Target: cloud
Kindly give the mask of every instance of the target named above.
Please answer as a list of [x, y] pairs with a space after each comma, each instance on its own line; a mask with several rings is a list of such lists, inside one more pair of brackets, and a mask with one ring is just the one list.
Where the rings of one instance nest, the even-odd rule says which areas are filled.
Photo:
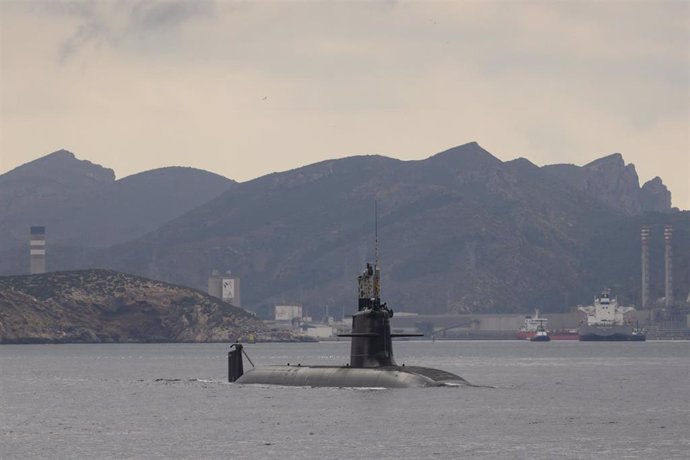
[[162, 2], [142, 1], [137, 3], [133, 6], [131, 15], [133, 28], [135, 30], [147, 30], [168, 27], [175, 27], [189, 20], [202, 16], [209, 16], [214, 10], [214, 3], [210, 0], [178, 0], [176, 1]]
[[103, 44], [113, 47], [132, 45], [134, 49], [148, 38], [162, 32], [169, 33], [198, 18], [211, 17], [215, 10], [215, 2], [211, 0], [175, 0], [167, 1], [143, 0], [129, 0], [131, 1], [113, 2], [90, 1], [80, 2], [60, 2], [44, 6], [47, 12], [74, 18], [76, 21], [75, 32], [61, 44], [59, 54], [60, 63], [64, 63], [87, 46], [92, 45], [97, 47]]

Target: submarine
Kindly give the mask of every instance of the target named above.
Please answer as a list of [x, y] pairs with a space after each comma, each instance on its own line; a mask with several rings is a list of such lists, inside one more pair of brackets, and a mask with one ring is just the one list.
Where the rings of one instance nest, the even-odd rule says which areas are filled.
[[[279, 365], [254, 367], [241, 344], [233, 344], [228, 354], [228, 381], [240, 384], [250, 384], [315, 387], [394, 388], [457, 386], [473, 386], [463, 378], [452, 373], [437, 369], [415, 366], [398, 365], [393, 358], [392, 338], [422, 336], [424, 334], [391, 334], [390, 319], [395, 312], [380, 301], [380, 271], [377, 264], [367, 263], [366, 268], [362, 274], [358, 276], [359, 294], [358, 310], [352, 317], [352, 332], [348, 334], [339, 334], [339, 337], [351, 337], [350, 363], [344, 366], [304, 365]], [[253, 368], [244, 373], [243, 355], [247, 357]]]

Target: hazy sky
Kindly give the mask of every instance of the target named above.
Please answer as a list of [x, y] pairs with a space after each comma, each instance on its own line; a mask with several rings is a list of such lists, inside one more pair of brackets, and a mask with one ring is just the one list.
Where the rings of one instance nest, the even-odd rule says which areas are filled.
[[162, 166], [181, 165], [206, 169], [240, 181], [322, 160], [362, 154], [379, 154], [402, 159], [419, 159], [473, 140], [504, 161], [523, 156], [537, 164], [562, 163], [582, 164], [616, 151], [635, 164], [643, 182], [659, 174], [672, 191], [674, 206], [690, 207], [690, 1], [382, 1], [376, 2], [288, 1], [1, 1], [0, 5], [0, 173], [62, 147], [82, 158], [113, 168], [119, 177]]

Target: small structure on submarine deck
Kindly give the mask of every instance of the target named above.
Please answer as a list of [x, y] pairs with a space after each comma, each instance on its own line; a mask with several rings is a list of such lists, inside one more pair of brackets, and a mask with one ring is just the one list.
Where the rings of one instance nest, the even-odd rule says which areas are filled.
[[421, 336], [424, 334], [391, 334], [390, 319], [393, 315], [393, 311], [380, 301], [380, 271], [376, 265], [367, 264], [366, 270], [358, 277], [359, 291], [359, 300], [358, 311], [353, 315], [352, 332], [340, 337], [351, 337], [351, 349], [350, 364], [345, 366], [278, 365], [253, 368], [244, 374], [242, 356], [244, 352], [242, 345], [234, 343], [228, 355], [228, 380], [235, 383], [293, 386], [329, 387], [354, 387], [391, 388], [470, 385], [467, 381], [457, 375], [441, 370], [415, 366], [398, 366], [393, 359], [392, 338], [399, 337]]

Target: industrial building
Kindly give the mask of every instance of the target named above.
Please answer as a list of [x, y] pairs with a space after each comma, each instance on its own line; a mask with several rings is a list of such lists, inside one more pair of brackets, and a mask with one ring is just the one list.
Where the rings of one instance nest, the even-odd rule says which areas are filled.
[[337, 330], [332, 323], [332, 318], [328, 318], [325, 322], [314, 322], [311, 317], [305, 314], [302, 305], [296, 304], [290, 305], [274, 305], [274, 321], [265, 322], [271, 327], [290, 330], [297, 334], [314, 339], [330, 339], [336, 334]]
[[46, 232], [44, 226], [30, 226], [30, 249], [29, 253], [30, 259], [30, 274], [42, 274], [46, 272]]
[[213, 270], [211, 275], [208, 280], [208, 294], [224, 301], [238, 307], [241, 307], [240, 286], [240, 278], [232, 276], [230, 271], [228, 271], [222, 276], [218, 270]]
[[275, 321], [280, 322], [292, 322], [296, 320], [303, 320], [303, 311], [301, 305], [275, 305], [274, 310], [274, 317]]
[[675, 300], [673, 289], [673, 225], [666, 224], [663, 231], [664, 241], [664, 297], [655, 301], [650, 301], [650, 283], [649, 242], [652, 231], [649, 226], [642, 226], [641, 231], [641, 304], [646, 317], [649, 338], [656, 339], [690, 338], [690, 294], [687, 302], [683, 303]]

